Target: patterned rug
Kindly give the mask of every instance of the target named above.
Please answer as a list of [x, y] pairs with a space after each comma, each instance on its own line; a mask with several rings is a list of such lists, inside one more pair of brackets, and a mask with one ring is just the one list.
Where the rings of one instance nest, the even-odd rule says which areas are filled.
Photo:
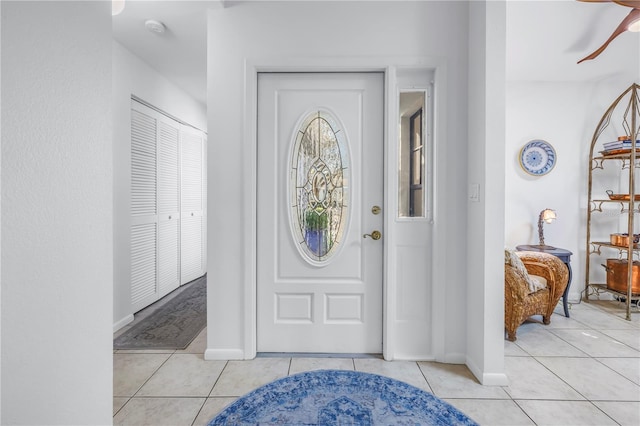
[[339, 370], [320, 370], [293, 375], [275, 381], [259, 388], [235, 401], [210, 421], [209, 426], [228, 425], [320, 425], [324, 426], [335, 425], [478, 425], [476, 423], [452, 406], [429, 393], [408, 384], [383, 376], [353, 371]]
[[206, 326], [206, 274], [204, 276], [184, 285], [175, 296], [160, 306], [151, 314], [132, 327], [114, 340], [114, 349], [185, 349]]

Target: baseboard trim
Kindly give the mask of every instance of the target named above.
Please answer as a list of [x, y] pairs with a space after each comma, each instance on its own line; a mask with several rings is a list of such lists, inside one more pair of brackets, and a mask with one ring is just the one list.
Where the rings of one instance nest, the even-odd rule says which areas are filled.
[[207, 348], [204, 354], [204, 360], [245, 360], [244, 351], [239, 349], [215, 349]]
[[507, 375], [504, 373], [486, 373], [477, 368], [477, 367], [474, 363], [467, 361], [466, 365], [472, 373], [478, 380], [483, 386], [508, 386], [509, 383]]
[[450, 353], [446, 354], [443, 361], [441, 361], [441, 362], [449, 364], [465, 364], [467, 360], [466, 354], [458, 353]]
[[484, 373], [482, 383], [485, 386], [509, 386], [509, 381], [507, 375], [503, 373]]
[[401, 354], [396, 353], [393, 358], [388, 359], [389, 361], [393, 360], [394, 361], [401, 361], [430, 362], [435, 361], [435, 357], [430, 354], [409, 354], [399, 353]]
[[129, 315], [114, 323], [113, 326], [113, 331], [114, 333], [134, 321], [134, 316], [133, 314], [129, 314]]

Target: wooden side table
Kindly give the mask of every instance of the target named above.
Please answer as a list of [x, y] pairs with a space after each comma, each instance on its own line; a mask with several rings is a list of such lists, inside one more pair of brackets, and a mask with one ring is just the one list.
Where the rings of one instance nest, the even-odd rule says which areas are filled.
[[570, 317], [569, 313], [568, 300], [569, 289], [572, 281], [572, 271], [570, 263], [570, 258], [573, 253], [568, 250], [560, 248], [548, 246], [543, 247], [536, 245], [516, 245], [516, 251], [526, 251], [543, 252], [551, 254], [557, 257], [567, 265], [568, 271], [568, 282], [562, 297], [565, 316]]

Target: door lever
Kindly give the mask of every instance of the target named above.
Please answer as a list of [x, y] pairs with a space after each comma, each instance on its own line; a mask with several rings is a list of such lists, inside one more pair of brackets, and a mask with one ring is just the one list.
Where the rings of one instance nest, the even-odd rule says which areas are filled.
[[374, 240], [378, 240], [380, 239], [382, 235], [380, 231], [376, 230], [375, 230], [368, 234], [363, 234], [363, 238], [371, 237]]

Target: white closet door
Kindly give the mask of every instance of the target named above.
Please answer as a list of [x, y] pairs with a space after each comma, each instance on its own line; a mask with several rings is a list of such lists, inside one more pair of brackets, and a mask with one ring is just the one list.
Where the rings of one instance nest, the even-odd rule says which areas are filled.
[[156, 118], [132, 109], [131, 116], [131, 302], [134, 313], [157, 299], [157, 231], [157, 159], [156, 142], [158, 125]]
[[163, 297], [180, 286], [179, 244], [180, 222], [179, 195], [179, 124], [165, 119], [159, 122], [158, 161], [158, 203], [159, 213], [158, 270], [159, 297]]
[[181, 132], [181, 256], [181, 285], [201, 276], [205, 273], [204, 261], [205, 251], [204, 247], [205, 243], [204, 232], [205, 228], [204, 201], [204, 165], [205, 139], [203, 134], [185, 126]]
[[202, 132], [181, 123], [151, 108], [132, 99], [131, 124], [131, 300], [133, 312], [137, 312], [184, 284], [203, 275], [206, 270], [205, 162], [206, 135]]

